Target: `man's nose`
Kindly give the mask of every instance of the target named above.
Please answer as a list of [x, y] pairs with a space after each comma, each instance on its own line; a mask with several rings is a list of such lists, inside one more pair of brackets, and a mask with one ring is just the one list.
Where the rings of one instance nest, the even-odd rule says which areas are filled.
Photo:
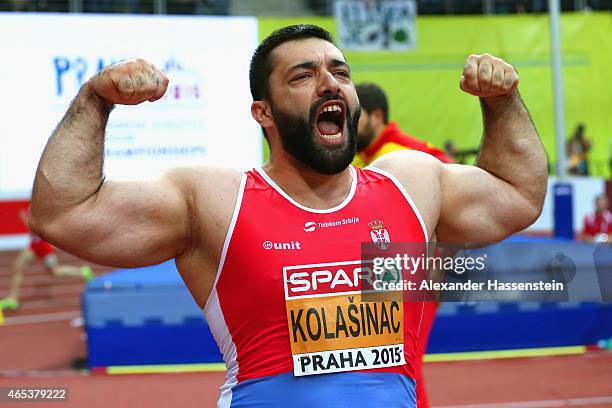
[[330, 94], [334, 95], [339, 94], [340, 90], [340, 85], [332, 73], [328, 71], [324, 71], [320, 76], [319, 79], [317, 92], [318, 96], [322, 96]]

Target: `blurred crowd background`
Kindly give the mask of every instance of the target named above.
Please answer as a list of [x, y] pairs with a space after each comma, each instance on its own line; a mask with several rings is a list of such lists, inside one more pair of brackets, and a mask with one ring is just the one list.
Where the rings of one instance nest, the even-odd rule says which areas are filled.
[[[334, 0], [1, 0], [0, 11], [78, 12], [95, 13], [120, 13], [208, 15], [303, 16], [328, 16], [333, 14]], [[505, 14], [523, 13], [546, 13], [548, 8], [548, 0], [416, 0], [419, 15]], [[612, 0], [561, 0], [561, 8], [563, 12], [612, 10]]]

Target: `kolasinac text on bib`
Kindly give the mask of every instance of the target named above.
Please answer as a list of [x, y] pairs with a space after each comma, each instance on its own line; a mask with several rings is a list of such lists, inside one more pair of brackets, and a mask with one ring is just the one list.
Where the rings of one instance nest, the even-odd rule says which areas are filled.
[[367, 302], [362, 297], [362, 289], [371, 288], [372, 268], [361, 261], [339, 262], [283, 267], [286, 308], [294, 372], [294, 376], [300, 376], [396, 366], [405, 364], [404, 349], [404, 320], [403, 295], [401, 291], [390, 291], [367, 297]]

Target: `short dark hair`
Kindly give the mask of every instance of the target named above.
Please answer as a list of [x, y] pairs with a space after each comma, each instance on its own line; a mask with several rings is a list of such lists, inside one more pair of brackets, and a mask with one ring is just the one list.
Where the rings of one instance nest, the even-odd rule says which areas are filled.
[[278, 29], [263, 40], [256, 49], [251, 59], [249, 76], [250, 82], [250, 88], [253, 100], [263, 100], [268, 95], [268, 81], [273, 68], [270, 61], [270, 53], [277, 47], [284, 43], [291, 41], [310, 38], [319, 38], [329, 42], [335, 45], [331, 34], [326, 30], [318, 26], [302, 24], [300, 25], [292, 25]]
[[388, 122], [388, 101], [385, 92], [377, 85], [373, 83], [363, 83], [356, 85], [356, 90], [359, 100], [360, 106], [369, 114], [378, 109], [382, 110], [383, 114], [384, 122], [386, 125]]

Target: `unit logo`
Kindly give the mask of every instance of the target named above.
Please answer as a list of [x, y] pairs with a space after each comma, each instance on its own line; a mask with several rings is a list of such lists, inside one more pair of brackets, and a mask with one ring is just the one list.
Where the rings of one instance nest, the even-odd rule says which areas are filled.
[[262, 245], [264, 249], [269, 250], [301, 250], [301, 242], [297, 241], [281, 242], [273, 242], [268, 240], [264, 241]]

